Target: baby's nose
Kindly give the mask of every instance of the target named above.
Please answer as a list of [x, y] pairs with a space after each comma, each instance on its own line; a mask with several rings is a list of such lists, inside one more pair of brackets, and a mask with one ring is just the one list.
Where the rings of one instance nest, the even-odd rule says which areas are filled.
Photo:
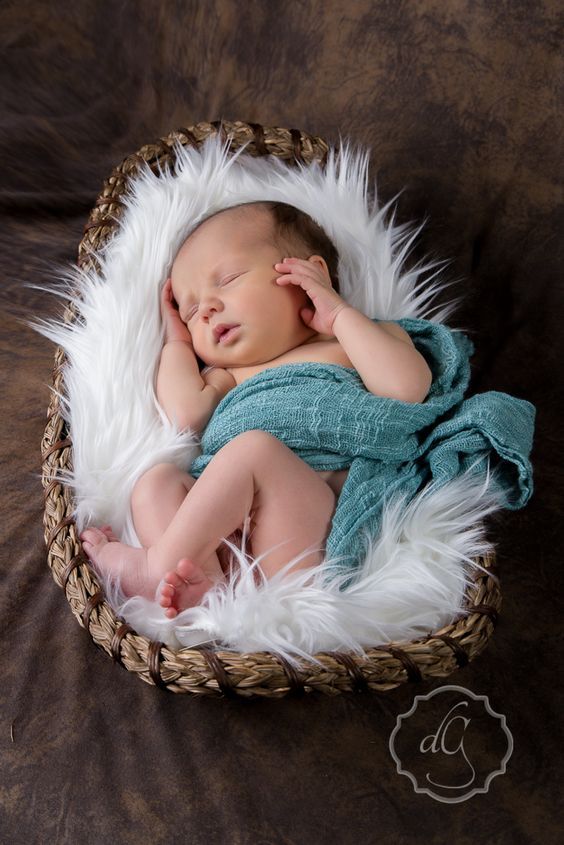
[[217, 297], [211, 297], [200, 302], [200, 311], [202, 315], [207, 315], [213, 311], [217, 311], [221, 309], [221, 304]]

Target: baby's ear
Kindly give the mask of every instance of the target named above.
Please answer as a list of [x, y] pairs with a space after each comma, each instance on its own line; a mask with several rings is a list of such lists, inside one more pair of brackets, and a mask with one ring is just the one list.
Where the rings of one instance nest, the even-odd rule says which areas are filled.
[[329, 281], [330, 281], [330, 275], [327, 263], [323, 257], [319, 255], [311, 255], [307, 260], [321, 267], [324, 271]]
[[316, 254], [312, 254], [314, 255], [309, 256], [308, 261], [318, 264], [323, 267], [327, 268], [327, 265], [325, 259], [321, 256]]

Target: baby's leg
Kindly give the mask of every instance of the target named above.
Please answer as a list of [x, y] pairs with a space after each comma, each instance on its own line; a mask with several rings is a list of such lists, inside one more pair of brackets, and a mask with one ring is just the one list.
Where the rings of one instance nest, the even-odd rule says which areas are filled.
[[[211, 519], [220, 512], [224, 520], [217, 523], [215, 531], [227, 532], [234, 524], [240, 524], [245, 513], [254, 511], [251, 539], [251, 552], [255, 558], [266, 555], [259, 563], [266, 577], [270, 578], [291, 560], [309, 549], [291, 571], [313, 567], [323, 560], [325, 541], [330, 529], [336, 503], [335, 495], [327, 483], [278, 439], [262, 431], [250, 431], [236, 438], [219, 452], [206, 470], [199, 480], [198, 485], [201, 514], [198, 519], [210, 522], [209, 531], [213, 536], [214, 528]], [[167, 615], [172, 616], [191, 601], [186, 583], [196, 573], [193, 560], [180, 560], [175, 572], [166, 573], [167, 586], [163, 587], [162, 606], [170, 606]], [[186, 547], [188, 528], [180, 520], [183, 507], [161, 543], [169, 557]], [[217, 501], [217, 511], [209, 508], [209, 501]]]
[[[254, 530], [252, 536], [252, 553], [255, 558], [266, 555], [259, 563], [268, 580], [291, 560], [307, 550], [312, 550], [292, 567], [291, 572], [312, 567], [321, 563], [325, 555], [325, 542], [330, 531], [337, 500], [332, 488], [310, 467], [282, 442], [266, 433], [268, 440], [264, 445], [262, 459], [254, 462], [255, 496], [253, 501], [254, 517]], [[266, 432], [254, 432], [262, 435]]]
[[[171, 584], [170, 591], [163, 587], [161, 605], [170, 606], [168, 616], [174, 616], [177, 609], [194, 605], [213, 584], [204, 568], [223, 540], [241, 526], [248, 514], [255, 510], [255, 527], [252, 552], [255, 557], [268, 550], [263, 567], [268, 578], [295, 556], [312, 546], [321, 548], [328, 532], [335, 505], [335, 495], [328, 485], [284, 444], [265, 432], [252, 430], [243, 434], [228, 443], [217, 453], [187, 494], [163, 535], [146, 549], [132, 549], [118, 542], [109, 542], [107, 537], [96, 529], [87, 529], [81, 534], [87, 553], [106, 572], [115, 572], [121, 576], [125, 594], [151, 595], [164, 575]], [[320, 550], [303, 558], [296, 568], [311, 567], [321, 560]], [[281, 542], [282, 548], [271, 549]]]
[[134, 487], [131, 498], [131, 509], [136, 532], [141, 543], [146, 548], [155, 543], [163, 534], [194, 484], [196, 480], [173, 464], [169, 463], [159, 463], [148, 470], [139, 478]]
[[[167, 570], [178, 561], [168, 561], [166, 566], [161, 562], [149, 559], [149, 553], [164, 534], [191, 490], [198, 481], [172, 464], [162, 463], [153, 467], [141, 476], [134, 487], [131, 499], [131, 506], [134, 525], [143, 549], [136, 548], [122, 544], [107, 525], [101, 529], [93, 527], [85, 529], [80, 536], [87, 554], [101, 572], [107, 575], [119, 576], [122, 589], [126, 596], [142, 595], [152, 599], [158, 584]], [[200, 597], [218, 581], [222, 581], [232, 568], [230, 552], [222, 542], [199, 566], [196, 592]], [[237, 532], [227, 537], [233, 542], [237, 542]], [[213, 510], [216, 503], [210, 503], [208, 509]]]
[[[142, 475], [134, 487], [131, 499], [132, 516], [137, 535], [144, 548], [152, 547], [164, 534], [189, 492], [196, 483], [196, 479], [173, 464], [161, 463], [154, 466]], [[213, 551], [204, 567], [210, 577], [221, 579], [224, 571], [225, 553], [220, 556]]]

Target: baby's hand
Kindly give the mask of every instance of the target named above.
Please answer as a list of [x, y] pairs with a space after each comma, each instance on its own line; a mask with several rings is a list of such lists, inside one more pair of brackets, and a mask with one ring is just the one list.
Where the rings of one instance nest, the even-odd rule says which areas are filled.
[[174, 299], [172, 291], [171, 279], [168, 277], [162, 289], [160, 302], [161, 308], [161, 315], [165, 328], [165, 343], [176, 340], [186, 341], [192, 345], [192, 337], [186, 325], [180, 317], [177, 304]]
[[340, 311], [349, 306], [332, 287], [330, 277], [324, 266], [311, 260], [290, 257], [274, 265], [275, 269], [285, 274], [276, 279], [277, 284], [281, 285], [290, 283], [301, 286], [313, 303], [314, 309], [307, 307], [301, 309], [300, 315], [304, 323], [310, 328], [321, 334], [333, 335], [333, 325], [337, 315]]
[[217, 392], [220, 400], [233, 388], [236, 387], [236, 382], [232, 375], [225, 369], [215, 367], [201, 377], [204, 383], [213, 386]]

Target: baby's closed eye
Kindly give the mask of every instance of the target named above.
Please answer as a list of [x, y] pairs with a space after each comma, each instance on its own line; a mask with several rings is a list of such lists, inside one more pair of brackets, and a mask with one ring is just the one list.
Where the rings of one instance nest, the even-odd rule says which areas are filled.
[[[221, 281], [218, 286], [222, 287], [228, 284], [235, 279], [244, 274], [245, 273], [238, 273], [225, 278]], [[186, 318], [183, 322], [188, 322], [196, 315], [198, 308], [198, 303], [189, 310]]]

